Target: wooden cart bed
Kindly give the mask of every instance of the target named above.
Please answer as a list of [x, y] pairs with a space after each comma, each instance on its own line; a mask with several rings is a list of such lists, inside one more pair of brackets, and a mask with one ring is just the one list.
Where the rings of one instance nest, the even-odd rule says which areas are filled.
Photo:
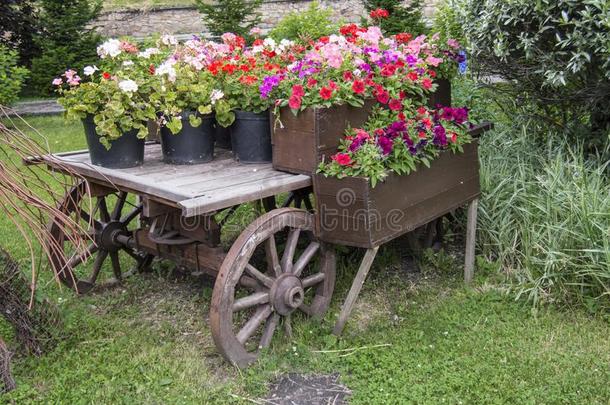
[[52, 155], [39, 158], [52, 169], [61, 170], [66, 167], [93, 182], [118, 188], [148, 197], [181, 209], [184, 217], [191, 217], [212, 212], [242, 203], [253, 201], [310, 186], [312, 181], [310, 176], [290, 174], [272, 169], [272, 163], [254, 164], [240, 164], [233, 159], [229, 150], [218, 149], [214, 160], [206, 164], [178, 166], [162, 163], [161, 145], [152, 143], [146, 145], [144, 165], [139, 167], [123, 169], [110, 169], [91, 165], [88, 152], [83, 151]]

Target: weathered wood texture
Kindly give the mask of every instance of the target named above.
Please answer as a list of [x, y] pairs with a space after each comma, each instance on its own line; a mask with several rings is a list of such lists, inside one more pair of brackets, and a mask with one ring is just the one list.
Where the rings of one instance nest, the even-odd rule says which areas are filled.
[[276, 122], [276, 116], [271, 117], [273, 153], [273, 167], [279, 170], [295, 173], [311, 174], [315, 172], [319, 163], [335, 153], [347, 127], [359, 127], [365, 123], [374, 105], [374, 101], [367, 101], [364, 107], [358, 108], [347, 105], [335, 106], [328, 108], [309, 108], [295, 116], [288, 107], [283, 108], [280, 113], [281, 125]]
[[316, 197], [316, 233], [323, 241], [346, 245], [367, 248], [376, 247], [435, 219], [478, 197], [480, 193], [477, 142], [465, 146], [463, 155], [445, 152], [431, 164], [431, 168], [421, 167], [415, 172], [407, 176], [390, 175], [385, 181], [372, 188], [367, 178], [357, 177], [339, 179], [318, 174], [314, 176], [314, 190]]
[[466, 240], [465, 257], [464, 280], [467, 284], [472, 281], [474, 275], [475, 255], [476, 232], [478, 208], [478, 199], [475, 199], [469, 203], [467, 218], [467, 229]]
[[[125, 169], [109, 169], [92, 165], [87, 152], [62, 156], [60, 162], [91, 181], [150, 197], [166, 204], [181, 208], [183, 216], [190, 217], [204, 214], [245, 202], [253, 201], [310, 186], [312, 181], [309, 176], [289, 174], [274, 170], [270, 163], [245, 165], [234, 161], [229, 151], [219, 149], [213, 162], [197, 165], [185, 165], [179, 166], [162, 163], [161, 145], [147, 144], [145, 154], [145, 162], [143, 166]], [[42, 157], [43, 161], [53, 168], [60, 170], [54, 159]]]

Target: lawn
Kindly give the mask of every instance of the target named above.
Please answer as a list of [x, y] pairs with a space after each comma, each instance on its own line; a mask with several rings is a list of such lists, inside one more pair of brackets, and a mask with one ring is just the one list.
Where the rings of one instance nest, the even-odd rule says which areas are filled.
[[[342, 338], [336, 339], [329, 333], [362, 252], [341, 251], [338, 266], [338, 282], [331, 310], [321, 322], [303, 319], [293, 323], [293, 339], [276, 338], [270, 349], [254, 367], [240, 371], [225, 363], [214, 348], [207, 321], [213, 280], [172, 273], [170, 263], [157, 263], [153, 272], [128, 279], [121, 287], [79, 298], [52, 283], [42, 283], [41, 291], [57, 304], [63, 317], [62, 341], [57, 348], [40, 358], [16, 357], [13, 367], [19, 389], [1, 398], [6, 403], [219, 403], [249, 403], [266, 395], [269, 383], [285, 372], [340, 373], [342, 383], [352, 390], [351, 403], [568, 403], [607, 404], [610, 397], [610, 322], [606, 319], [589, 317], [580, 312], [560, 311], [548, 307], [534, 312], [528, 304], [514, 301], [506, 295], [502, 277], [481, 261], [474, 284], [468, 288], [461, 282], [461, 258], [449, 252], [425, 257], [417, 270], [403, 254], [403, 245], [398, 242], [382, 249]], [[53, 151], [83, 148], [84, 142], [79, 123], [66, 124], [59, 116], [30, 119], [32, 125], [48, 136]], [[0, 243], [27, 266], [25, 243], [6, 218], [0, 218]], [[458, 246], [460, 238], [450, 238]]]

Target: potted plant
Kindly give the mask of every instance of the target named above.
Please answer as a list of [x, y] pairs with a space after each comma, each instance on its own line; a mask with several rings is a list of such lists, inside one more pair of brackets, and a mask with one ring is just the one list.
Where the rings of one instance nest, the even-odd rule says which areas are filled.
[[274, 167], [295, 173], [313, 173], [321, 161], [335, 152], [342, 133], [349, 127], [355, 127], [363, 125], [376, 102], [390, 109], [398, 109], [405, 99], [420, 100], [434, 88], [431, 72], [431, 62], [440, 64], [440, 60], [431, 58], [431, 46], [425, 42], [425, 37], [419, 37], [414, 40], [405, 35], [384, 38], [378, 27], [361, 28], [354, 24], [341, 27], [341, 34], [320, 39], [303, 58], [288, 66], [287, 73], [280, 86], [284, 96], [276, 101], [274, 110], [275, 120], [273, 131]]
[[439, 110], [431, 110], [425, 107], [409, 108], [397, 113], [380, 109], [375, 112], [364, 128], [348, 130], [347, 135], [341, 142], [340, 150], [326, 162], [321, 163], [314, 180], [318, 217], [317, 229], [319, 237], [331, 242], [366, 248], [376, 246], [428, 222], [437, 216], [448, 212], [477, 197], [480, 191], [478, 167], [477, 144], [470, 135], [467, 109], [446, 107]]
[[58, 101], [65, 108], [67, 117], [82, 119], [92, 164], [110, 168], [124, 168], [142, 165], [144, 156], [144, 139], [148, 134], [147, 122], [155, 117], [155, 109], [148, 101], [149, 86], [146, 81], [136, 77], [131, 77], [122, 70], [114, 74], [104, 71], [100, 71], [94, 66], [88, 66], [83, 70], [87, 81], [83, 81], [76, 71], [70, 69], [53, 81], [61, 96]]

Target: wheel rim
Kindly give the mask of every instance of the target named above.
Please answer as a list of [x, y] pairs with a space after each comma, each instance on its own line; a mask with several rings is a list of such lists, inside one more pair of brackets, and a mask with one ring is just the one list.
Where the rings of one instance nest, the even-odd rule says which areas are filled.
[[[78, 293], [83, 294], [88, 292], [96, 286], [107, 286], [119, 283], [128, 274], [122, 273], [119, 252], [123, 251], [135, 260], [137, 269], [142, 269], [151, 263], [152, 256], [140, 253], [117, 242], [117, 235], [132, 235], [132, 226], [141, 213], [142, 206], [131, 203], [126, 192], [110, 193], [98, 196], [91, 212], [87, 208], [83, 207], [86, 194], [86, 183], [81, 183], [73, 188], [62, 203], [60, 209], [81, 225], [87, 236], [92, 241], [85, 252], [75, 252], [69, 241], [64, 229], [53, 221], [50, 226], [51, 241], [48, 245], [50, 263], [61, 282]], [[92, 260], [90, 269], [86, 262]], [[104, 277], [106, 273], [111, 273], [111, 277]], [[110, 271], [106, 271], [105, 267], [110, 267]]]
[[[214, 288], [210, 318], [212, 332], [216, 345], [227, 360], [240, 367], [244, 367], [257, 359], [259, 350], [268, 347], [281, 323], [287, 333], [291, 334], [291, 317], [295, 312], [318, 317], [325, 313], [330, 303], [335, 281], [335, 257], [333, 248], [319, 241], [311, 240], [307, 234], [312, 232], [313, 216], [305, 211], [291, 208], [282, 208], [267, 213], [252, 223], [233, 244], [222, 265]], [[274, 234], [290, 229], [284, 246], [277, 246]], [[264, 251], [264, 265], [250, 263], [256, 260], [256, 249]]]

